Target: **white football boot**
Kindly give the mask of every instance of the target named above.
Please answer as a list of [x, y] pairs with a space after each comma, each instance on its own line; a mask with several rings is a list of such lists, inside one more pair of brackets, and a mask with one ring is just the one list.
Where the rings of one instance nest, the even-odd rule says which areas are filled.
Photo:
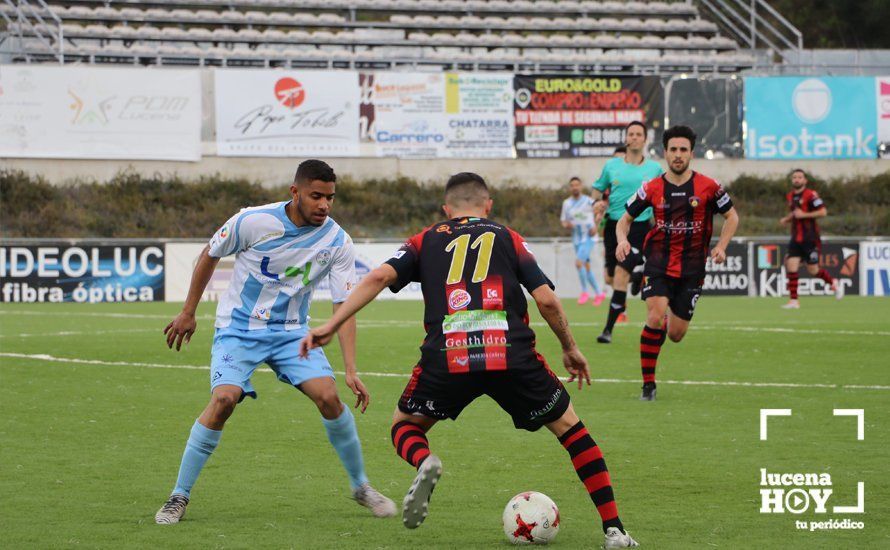
[[370, 509], [375, 517], [381, 518], [394, 516], [396, 513], [396, 506], [394, 502], [379, 492], [367, 483], [366, 483], [353, 491], [353, 497], [356, 502]]
[[606, 549], [634, 547], [640, 546], [627, 532], [622, 533], [621, 530], [616, 527], [610, 527], [606, 529], [604, 547]]
[[155, 523], [165, 525], [178, 523], [184, 516], [189, 499], [183, 495], [177, 494], [173, 494], [169, 498], [157, 512], [155, 518]]
[[441, 476], [443, 470], [441, 460], [435, 455], [431, 454], [423, 461], [411, 486], [403, 501], [403, 508], [402, 513], [404, 526], [410, 529], [416, 528], [422, 524], [428, 514], [428, 505], [433, 491]]

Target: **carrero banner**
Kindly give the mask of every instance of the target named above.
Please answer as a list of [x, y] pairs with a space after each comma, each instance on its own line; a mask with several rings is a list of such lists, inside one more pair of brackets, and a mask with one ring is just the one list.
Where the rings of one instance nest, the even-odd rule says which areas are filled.
[[200, 75], [198, 70], [18, 65], [0, 65], [0, 157], [103, 159], [199, 160], [201, 156], [201, 92]]
[[375, 156], [394, 156], [404, 158], [513, 158], [512, 74], [442, 73], [381, 73], [361, 73], [360, 133], [363, 144], [371, 144]]
[[220, 69], [214, 71], [217, 154], [221, 156], [285, 156], [318, 156], [322, 157], [359, 156], [359, 92], [358, 73], [352, 71]]
[[664, 116], [663, 87], [660, 78], [656, 76], [629, 77], [615, 76], [515, 75], [514, 117], [516, 129], [515, 149], [518, 157], [541, 158], [610, 156], [616, 146], [624, 145], [624, 128], [630, 121], [645, 121], [652, 129], [656, 123], [660, 126]]
[[0, 299], [4, 302], [140, 302], [164, 300], [164, 245], [160, 243], [132, 245], [94, 245], [83, 243], [52, 243], [26, 246], [0, 245]]

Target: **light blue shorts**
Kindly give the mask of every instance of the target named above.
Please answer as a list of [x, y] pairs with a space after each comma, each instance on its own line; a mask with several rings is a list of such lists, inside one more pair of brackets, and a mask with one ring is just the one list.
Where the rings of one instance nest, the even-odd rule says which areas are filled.
[[334, 373], [322, 349], [318, 348], [311, 350], [307, 359], [298, 357], [298, 344], [306, 333], [306, 329], [287, 331], [255, 330], [250, 331], [227, 328], [218, 328], [215, 333], [211, 354], [211, 390], [220, 385], [236, 385], [243, 389], [242, 399], [247, 395], [253, 398], [257, 396], [250, 379], [256, 368], [263, 363], [268, 364], [276, 374], [279, 380], [290, 385], [297, 386], [309, 379], [324, 377], [334, 378]]
[[591, 252], [595, 242], [593, 239], [589, 239], [579, 242], [573, 243], [574, 248], [577, 259], [583, 262], [588, 262], [590, 259]]

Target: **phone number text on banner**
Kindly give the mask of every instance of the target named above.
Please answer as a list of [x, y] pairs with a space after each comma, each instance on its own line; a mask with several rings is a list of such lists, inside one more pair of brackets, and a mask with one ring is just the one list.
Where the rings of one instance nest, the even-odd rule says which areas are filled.
[[631, 77], [608, 76], [516, 75], [514, 79], [514, 117], [516, 129], [515, 145], [517, 156], [529, 158], [543, 158], [609, 156], [617, 145], [624, 145], [624, 131], [627, 124], [634, 121], [641, 121], [653, 127], [660, 124], [663, 117], [663, 88], [660, 78], [655, 76]]

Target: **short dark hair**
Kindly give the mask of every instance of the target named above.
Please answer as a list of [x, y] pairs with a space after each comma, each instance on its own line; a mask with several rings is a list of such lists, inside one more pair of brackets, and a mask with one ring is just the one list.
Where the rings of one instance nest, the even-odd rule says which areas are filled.
[[326, 182], [336, 182], [336, 175], [332, 167], [325, 162], [317, 159], [308, 159], [299, 164], [294, 178], [294, 182], [299, 184], [319, 180]]
[[570, 183], [577, 180], [578, 181], [583, 183], [583, 182], [580, 177], [576, 176], [574, 176], [570, 178], [569, 183]]
[[621, 153], [622, 154], [626, 154], [628, 148], [624, 145], [619, 145], [621, 146], [617, 146], [613, 152], [613, 155]]
[[690, 142], [690, 148], [694, 151], [697, 136], [690, 126], [680, 125], [676, 125], [665, 131], [662, 139], [664, 148], [667, 149], [669, 140], [675, 138], [687, 138]]
[[648, 131], [648, 129], [645, 123], [641, 122], [643, 121], [636, 120], [631, 122], [626, 125], [625, 131], [629, 130], [632, 126], [640, 126], [643, 130], [645, 135]]
[[453, 204], [457, 202], [473, 203], [490, 198], [489, 188], [483, 178], [477, 174], [470, 172], [462, 172], [451, 176], [446, 184], [445, 191], [445, 199], [446, 203]]
[[795, 168], [790, 172], [789, 176], [791, 176], [795, 173], [801, 173], [807, 179], [808, 179], [808, 175], [806, 171], [801, 168]]

